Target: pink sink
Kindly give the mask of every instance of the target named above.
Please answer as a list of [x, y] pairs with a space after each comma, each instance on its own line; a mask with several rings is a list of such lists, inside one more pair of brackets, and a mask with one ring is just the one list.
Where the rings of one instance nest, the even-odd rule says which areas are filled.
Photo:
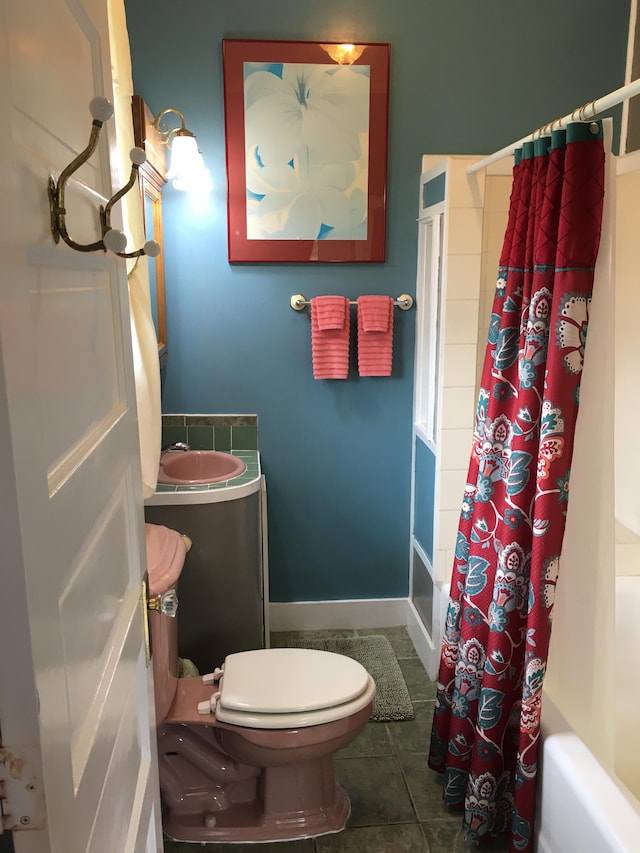
[[240, 459], [228, 453], [210, 450], [199, 450], [179, 451], [166, 451], [161, 455], [158, 482], [162, 484], [183, 485], [193, 485], [219, 482], [233, 478], [243, 473], [246, 469], [245, 463]]

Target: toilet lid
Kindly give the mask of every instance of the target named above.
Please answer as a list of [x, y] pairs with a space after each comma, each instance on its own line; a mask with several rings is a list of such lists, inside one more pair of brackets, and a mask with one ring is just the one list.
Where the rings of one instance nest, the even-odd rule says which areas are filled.
[[215, 707], [215, 715], [217, 720], [238, 726], [264, 730], [283, 729], [296, 729], [321, 725], [338, 721], [344, 721], [351, 716], [356, 714], [368, 706], [372, 709], [376, 690], [376, 686], [372, 677], [367, 674], [368, 681], [365, 689], [361, 695], [350, 701], [332, 707], [315, 710], [297, 712], [277, 713], [257, 713], [246, 711], [241, 711], [225, 708], [218, 702]]
[[342, 705], [360, 697], [368, 689], [370, 676], [360, 663], [343, 655], [312, 649], [279, 648], [256, 650], [231, 654], [225, 658], [224, 674], [220, 682], [219, 706], [227, 710], [265, 714], [282, 714], [314, 711]]

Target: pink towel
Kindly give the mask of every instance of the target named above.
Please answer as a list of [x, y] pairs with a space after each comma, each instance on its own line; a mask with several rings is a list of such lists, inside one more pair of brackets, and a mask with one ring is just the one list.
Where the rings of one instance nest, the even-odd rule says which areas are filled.
[[391, 376], [392, 368], [393, 314], [394, 302], [392, 298], [388, 296], [369, 295], [359, 297], [357, 301], [358, 327], [358, 363], [360, 376]]
[[349, 301], [345, 296], [320, 296], [311, 299], [311, 324], [313, 373], [315, 379], [347, 379], [349, 365]]

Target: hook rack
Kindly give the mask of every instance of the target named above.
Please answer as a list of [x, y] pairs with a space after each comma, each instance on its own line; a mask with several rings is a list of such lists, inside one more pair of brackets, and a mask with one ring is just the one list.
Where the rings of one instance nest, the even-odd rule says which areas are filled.
[[155, 258], [160, 252], [160, 245], [154, 241], [147, 241], [141, 249], [133, 252], [125, 252], [126, 240], [124, 233], [111, 227], [110, 217], [112, 208], [133, 186], [136, 181], [139, 167], [146, 161], [146, 153], [141, 148], [133, 148], [130, 152], [132, 167], [130, 177], [125, 186], [111, 197], [105, 206], [100, 205], [99, 212], [101, 231], [101, 239], [87, 244], [81, 244], [72, 239], [66, 228], [65, 190], [68, 180], [93, 154], [97, 146], [101, 129], [105, 121], [111, 118], [114, 112], [112, 104], [106, 98], [96, 97], [90, 103], [89, 108], [93, 119], [89, 141], [84, 150], [73, 159], [61, 173], [57, 182], [50, 176], [48, 184], [48, 192], [52, 235], [56, 245], [61, 239], [72, 249], [83, 252], [110, 251], [122, 258], [132, 258], [144, 255]]
[[[402, 294], [393, 300], [395, 306], [404, 311], [409, 310], [414, 306], [414, 300], [412, 296], [408, 294]], [[308, 305], [310, 305], [310, 300], [307, 300], [305, 296], [301, 294], [296, 294], [290, 297], [290, 305], [293, 310], [298, 311], [302, 311]], [[350, 300], [349, 305], [357, 305], [357, 300]]]

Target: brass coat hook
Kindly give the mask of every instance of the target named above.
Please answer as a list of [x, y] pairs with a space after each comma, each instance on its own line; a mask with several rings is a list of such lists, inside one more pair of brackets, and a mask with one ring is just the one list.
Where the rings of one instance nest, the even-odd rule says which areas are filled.
[[137, 182], [139, 168], [146, 162], [146, 153], [140, 147], [133, 147], [129, 154], [132, 164], [131, 172], [128, 182], [116, 193], [112, 197], [105, 206], [100, 206], [99, 211], [104, 245], [111, 251], [120, 257], [127, 258], [135, 258], [145, 255], [156, 258], [160, 251], [160, 247], [158, 243], [152, 240], [146, 241], [141, 249], [131, 252], [123, 252], [126, 245], [126, 237], [122, 232], [112, 229], [110, 221], [111, 211], [113, 207], [133, 186]]
[[93, 119], [91, 131], [88, 143], [84, 150], [73, 159], [62, 172], [57, 183], [51, 175], [48, 184], [48, 192], [52, 235], [56, 245], [61, 239], [73, 249], [82, 252], [111, 251], [120, 257], [129, 258], [144, 255], [155, 257], [160, 251], [160, 246], [154, 241], [147, 241], [142, 249], [125, 254], [126, 237], [122, 232], [111, 228], [110, 217], [113, 205], [123, 197], [135, 183], [139, 167], [145, 162], [146, 156], [142, 149], [135, 148], [129, 153], [133, 164], [128, 183], [110, 199], [105, 206], [100, 205], [99, 212], [102, 238], [86, 245], [78, 243], [68, 233], [66, 223], [65, 192], [67, 181], [93, 154], [97, 146], [101, 129], [105, 121], [111, 118], [114, 112], [112, 104], [106, 98], [96, 97], [90, 103], [89, 108]]

